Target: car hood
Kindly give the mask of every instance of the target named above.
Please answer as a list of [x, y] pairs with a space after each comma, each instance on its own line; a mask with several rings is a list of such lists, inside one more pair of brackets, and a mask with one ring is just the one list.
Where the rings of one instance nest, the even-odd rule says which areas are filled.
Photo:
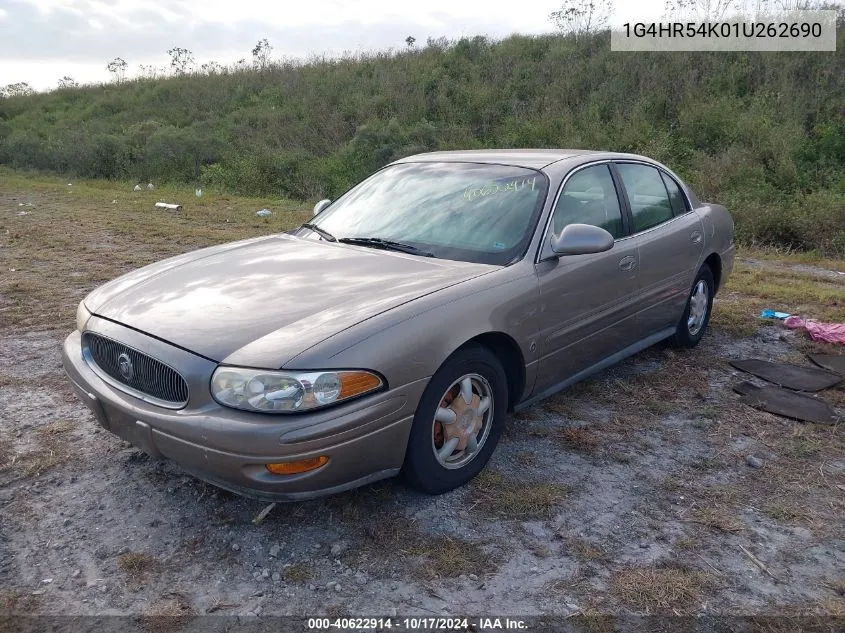
[[300, 238], [288, 235], [275, 235], [200, 250], [163, 261], [122, 276], [96, 290], [85, 299], [86, 307], [94, 314], [139, 330], [215, 361], [259, 367], [282, 367], [288, 360], [321, 341], [375, 315], [441, 289], [497, 269], [493, 266], [420, 257], [398, 253]]

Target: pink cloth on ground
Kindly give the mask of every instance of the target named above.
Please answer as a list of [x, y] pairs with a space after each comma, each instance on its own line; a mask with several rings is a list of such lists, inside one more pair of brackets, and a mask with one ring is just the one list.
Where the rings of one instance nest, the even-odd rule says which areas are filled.
[[805, 320], [799, 317], [791, 316], [784, 320], [784, 326], [792, 329], [805, 328], [813, 339], [820, 341], [831, 343], [845, 344], [845, 323], [825, 323], [812, 320]]

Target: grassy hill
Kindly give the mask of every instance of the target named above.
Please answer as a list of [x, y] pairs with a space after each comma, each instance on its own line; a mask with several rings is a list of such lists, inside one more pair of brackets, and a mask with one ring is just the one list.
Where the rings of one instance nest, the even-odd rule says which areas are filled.
[[607, 33], [587, 38], [516, 36], [496, 42], [480, 37], [452, 42], [431, 42], [425, 47], [400, 53], [272, 66], [264, 70], [227, 70], [216, 74], [140, 80], [0, 100], [0, 164], [97, 178], [182, 183], [244, 194], [313, 200], [337, 195], [371, 171], [403, 155], [427, 150], [478, 147], [583, 147], [644, 153], [667, 163], [687, 179], [702, 198], [722, 202], [734, 212], [741, 240], [845, 256], [845, 26], [840, 18], [837, 53], [612, 53]]

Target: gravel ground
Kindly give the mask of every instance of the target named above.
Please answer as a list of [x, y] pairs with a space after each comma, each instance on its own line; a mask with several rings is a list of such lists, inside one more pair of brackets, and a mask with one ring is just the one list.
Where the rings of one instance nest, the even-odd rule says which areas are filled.
[[[817, 611], [838, 602], [845, 556], [841, 523], [845, 456], [820, 462], [816, 453], [796, 473], [805, 486], [802, 506], [776, 514], [769, 506], [780, 498], [765, 491], [773, 473], [788, 468], [785, 450], [765, 438], [791, 436], [809, 427], [741, 408], [728, 387], [741, 378], [725, 363], [712, 360], [749, 355], [776, 358], [790, 355], [794, 333], [765, 328], [747, 341], [711, 333], [693, 353], [654, 348], [544, 404], [511, 418], [502, 442], [482, 477], [467, 488], [439, 497], [420, 496], [394, 480], [323, 500], [278, 505], [258, 527], [251, 521], [267, 504], [234, 496], [187, 476], [171, 463], [155, 461], [100, 428], [68, 388], [59, 366], [60, 335], [33, 332], [0, 337], [0, 366], [4, 367], [0, 401], [0, 430], [7, 463], [0, 473], [0, 583], [5, 590], [7, 607], [53, 614], [217, 613], [234, 614], [478, 614], [495, 605], [508, 614], [545, 614], [657, 612], [669, 608], [684, 613], [769, 613], [787, 609]], [[626, 385], [666, 380], [666, 368], [688, 367], [705, 379], [692, 385], [689, 405], [634, 415], [598, 396]], [[750, 431], [737, 422], [720, 422], [723, 408], [749, 417]], [[814, 470], [829, 486], [811, 487]], [[749, 553], [765, 565], [768, 573], [755, 564]], [[723, 424], [737, 426], [727, 435]]]

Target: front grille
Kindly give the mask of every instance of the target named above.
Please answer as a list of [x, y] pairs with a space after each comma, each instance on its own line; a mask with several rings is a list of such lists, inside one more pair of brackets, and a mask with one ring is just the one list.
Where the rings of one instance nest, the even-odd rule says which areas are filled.
[[96, 367], [115, 381], [127, 387], [130, 394], [134, 391], [151, 397], [156, 400], [173, 405], [185, 405], [188, 399], [188, 387], [184, 378], [169, 366], [145, 354], [111, 339], [87, 331], [83, 338], [83, 349], [87, 351]]

